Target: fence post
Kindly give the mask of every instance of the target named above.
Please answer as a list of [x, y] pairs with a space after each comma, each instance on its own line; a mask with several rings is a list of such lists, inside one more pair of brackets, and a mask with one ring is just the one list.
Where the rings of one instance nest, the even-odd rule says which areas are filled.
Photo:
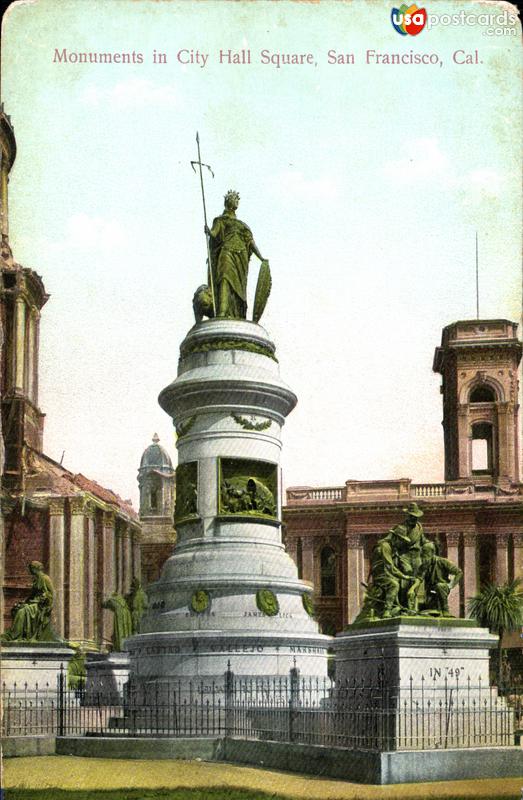
[[233, 732], [234, 712], [234, 674], [231, 670], [231, 663], [229, 659], [227, 663], [227, 669], [224, 676], [225, 680], [224, 686], [225, 692], [225, 737], [231, 736]]
[[58, 675], [58, 736], [63, 737], [64, 735], [64, 696], [65, 676], [63, 662], [60, 666], [60, 671]]
[[290, 685], [289, 708], [289, 741], [293, 743], [295, 734], [294, 730], [295, 714], [295, 710], [299, 700], [299, 671], [296, 666], [296, 660], [294, 657], [294, 665], [290, 670]]

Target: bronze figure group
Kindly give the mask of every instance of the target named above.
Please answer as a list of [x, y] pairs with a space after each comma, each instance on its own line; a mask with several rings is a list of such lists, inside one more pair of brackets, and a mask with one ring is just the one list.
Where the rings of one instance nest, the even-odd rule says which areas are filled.
[[360, 622], [402, 616], [451, 616], [448, 605], [449, 592], [460, 582], [463, 573], [455, 564], [440, 555], [439, 543], [428, 539], [425, 535], [420, 520], [424, 513], [416, 503], [411, 503], [405, 510], [407, 516], [404, 522], [391, 529], [376, 545], [372, 555], [370, 572], [362, 608], [355, 622]]

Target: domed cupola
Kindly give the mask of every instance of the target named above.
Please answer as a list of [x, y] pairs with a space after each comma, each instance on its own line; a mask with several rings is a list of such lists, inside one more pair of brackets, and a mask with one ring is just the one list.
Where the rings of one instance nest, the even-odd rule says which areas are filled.
[[159, 516], [170, 516], [173, 507], [174, 495], [174, 478], [175, 474], [169, 454], [159, 443], [159, 436], [155, 433], [152, 440], [152, 444], [147, 447], [142, 455], [138, 475], [138, 480], [140, 492], [140, 517]]
[[154, 469], [171, 474], [173, 470], [171, 458], [167, 452], [159, 443], [160, 440], [156, 432], [152, 439], [152, 444], [146, 448], [142, 456], [140, 464], [139, 473]]

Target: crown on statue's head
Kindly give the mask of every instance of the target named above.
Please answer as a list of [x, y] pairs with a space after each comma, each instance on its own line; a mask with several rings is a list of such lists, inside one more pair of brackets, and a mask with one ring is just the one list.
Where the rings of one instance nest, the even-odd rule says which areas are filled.
[[239, 193], [234, 190], [230, 190], [225, 194], [224, 199], [226, 206], [229, 200], [233, 200], [239, 203], [240, 197]]

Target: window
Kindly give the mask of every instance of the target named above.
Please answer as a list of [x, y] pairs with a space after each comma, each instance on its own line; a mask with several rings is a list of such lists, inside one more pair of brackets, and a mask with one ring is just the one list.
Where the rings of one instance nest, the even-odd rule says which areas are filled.
[[469, 402], [474, 403], [495, 402], [496, 398], [495, 394], [492, 388], [486, 385], [482, 384], [473, 388], [470, 394]]
[[493, 448], [493, 439], [492, 424], [485, 422], [475, 423], [472, 427], [472, 474], [493, 474], [494, 469]]
[[302, 579], [303, 575], [303, 562], [302, 541], [301, 537], [297, 539], [296, 557], [298, 578]]
[[151, 510], [155, 511], [158, 510], [158, 490], [156, 489], [151, 489], [150, 494], [150, 506]]
[[324, 547], [321, 551], [320, 559], [321, 575], [321, 596], [336, 596], [336, 585], [337, 557], [335, 551], [330, 547]]

